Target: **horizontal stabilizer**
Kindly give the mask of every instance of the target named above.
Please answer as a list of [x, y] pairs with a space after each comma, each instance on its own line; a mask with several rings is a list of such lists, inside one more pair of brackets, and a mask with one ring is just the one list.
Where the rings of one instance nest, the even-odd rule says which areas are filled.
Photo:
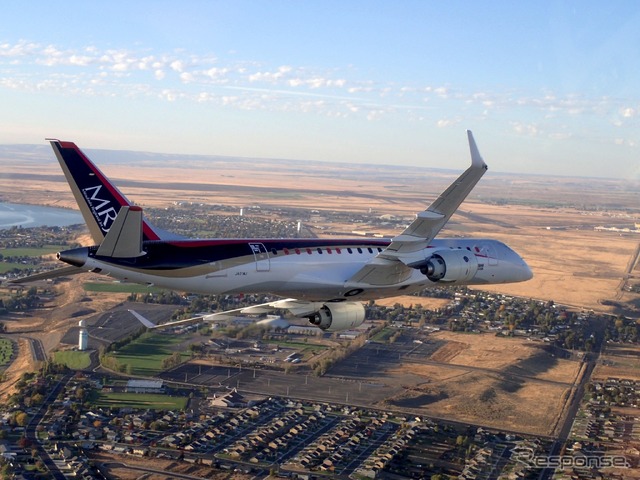
[[143, 232], [143, 213], [141, 208], [136, 206], [122, 206], [119, 212], [111, 227], [97, 251], [97, 255], [118, 258], [132, 258], [140, 256], [146, 253], [142, 250]]
[[46, 280], [60, 277], [65, 276], [73, 275], [86, 272], [86, 270], [73, 266], [65, 267], [20, 278], [10, 280], [6, 283], [13, 284], [20, 284], [27, 283], [40, 280]]

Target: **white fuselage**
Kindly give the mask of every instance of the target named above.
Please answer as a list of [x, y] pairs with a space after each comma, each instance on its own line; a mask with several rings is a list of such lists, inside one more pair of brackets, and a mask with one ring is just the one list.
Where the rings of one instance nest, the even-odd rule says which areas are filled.
[[[409, 294], [434, 285], [479, 285], [523, 281], [531, 278], [531, 272], [522, 258], [502, 242], [489, 239], [436, 239], [424, 252], [425, 257], [444, 250], [462, 250], [475, 257], [477, 268], [472, 277], [459, 280], [431, 281], [418, 269], [409, 269], [408, 275], [400, 282], [390, 285], [377, 285], [348, 281], [351, 277], [378, 254], [381, 248], [378, 244], [369, 244], [361, 241], [361, 246], [337, 246], [333, 240], [331, 246], [306, 248], [303, 244], [297, 247], [292, 243], [290, 248], [270, 249], [268, 241], [248, 240], [248, 255], [220, 258], [220, 254], [215, 261], [202, 261], [197, 264], [185, 264], [179, 267], [159, 268], [150, 262], [126, 262], [86, 255], [82, 268], [102, 273], [118, 280], [152, 285], [174, 290], [208, 294], [269, 294], [312, 301], [365, 300]], [[187, 249], [190, 242], [186, 240], [180, 247]], [[220, 245], [209, 248], [224, 248]]]

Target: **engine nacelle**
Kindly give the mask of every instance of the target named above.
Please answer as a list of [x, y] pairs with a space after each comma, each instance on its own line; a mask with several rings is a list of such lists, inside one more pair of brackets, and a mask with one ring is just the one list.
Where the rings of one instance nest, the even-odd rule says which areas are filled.
[[358, 327], [362, 324], [365, 318], [365, 309], [362, 303], [356, 302], [342, 302], [338, 303], [325, 303], [318, 312], [308, 317], [310, 323], [327, 332], [333, 332], [346, 330]]
[[428, 259], [424, 265], [420, 267], [420, 271], [432, 282], [454, 283], [464, 283], [472, 279], [478, 270], [478, 262], [476, 257], [473, 253], [466, 250], [455, 249], [437, 251]]

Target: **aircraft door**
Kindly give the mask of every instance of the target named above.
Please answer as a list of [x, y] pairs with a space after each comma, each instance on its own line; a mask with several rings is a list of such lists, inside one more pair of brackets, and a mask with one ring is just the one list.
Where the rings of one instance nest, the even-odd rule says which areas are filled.
[[485, 244], [481, 246], [481, 254], [487, 257], [487, 261], [489, 266], [498, 266], [498, 257], [495, 248], [492, 244]]
[[255, 260], [256, 264], [256, 272], [265, 272], [270, 271], [270, 259], [269, 254], [265, 246], [261, 243], [250, 243], [249, 245], [254, 255]]

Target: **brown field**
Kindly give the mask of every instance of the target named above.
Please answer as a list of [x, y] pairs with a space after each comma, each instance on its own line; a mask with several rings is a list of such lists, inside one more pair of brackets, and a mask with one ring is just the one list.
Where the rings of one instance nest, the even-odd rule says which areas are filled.
[[582, 370], [578, 361], [559, 359], [552, 354], [542, 349], [542, 345], [522, 340], [499, 337], [489, 334], [476, 335], [439, 332], [430, 337], [448, 342], [434, 352], [429, 359], [430, 364], [403, 363], [385, 373], [412, 378], [413, 388], [407, 385], [403, 393], [386, 402], [391, 405], [414, 409], [430, 416], [541, 435], [552, 435], [563, 412], [566, 401]]
[[607, 344], [593, 373], [592, 378], [604, 380], [610, 377], [628, 379], [640, 381], [640, 345], [624, 344]]
[[[640, 235], [593, 231], [595, 226], [611, 224], [632, 227], [640, 218], [636, 203], [638, 187], [608, 180], [556, 179], [532, 177], [501, 176], [490, 171], [443, 231], [442, 236], [469, 236], [498, 238], [524, 256], [534, 272], [534, 280], [519, 284], [482, 287], [487, 290], [612, 313], [612, 307], [601, 304], [603, 300], [639, 301], [640, 296], [620, 291], [627, 274], [633, 271]], [[165, 207], [184, 201], [212, 204], [303, 207], [328, 212], [332, 210], [393, 214], [409, 222], [414, 214], [426, 207], [456, 177], [458, 173], [413, 171], [402, 167], [391, 170], [380, 167], [253, 160], [195, 159], [186, 166], [164, 155], [154, 162], [141, 153], [142, 161], [100, 167], [129, 198], [144, 207]], [[463, 335], [441, 332], [435, 338], [449, 342], [434, 353], [428, 364], [401, 364], [385, 373], [411, 381], [400, 398], [389, 399], [389, 403], [415, 409], [424, 414], [546, 435], [551, 434], [563, 412], [564, 403], [580, 373], [578, 362], [555, 358], [538, 343], [480, 335]], [[0, 160], [0, 201], [5, 201], [77, 208], [54, 158], [47, 162], [20, 162]], [[46, 318], [33, 319], [31, 325], [8, 326], [16, 332], [42, 329], [38, 334], [48, 351], [52, 350], [71, 323], [68, 312], [78, 300], [76, 287], [65, 286], [59, 307]], [[637, 369], [637, 360], [613, 353], [614, 367], [598, 365], [595, 374], [617, 376], [620, 368]], [[360, 224], [331, 225], [328, 221], [320, 235], [363, 229]], [[416, 303], [417, 299], [401, 297], [382, 301], [386, 305]], [[105, 308], [118, 299], [101, 300], [94, 296], [93, 310]], [[428, 300], [428, 308], [438, 308], [447, 302]], [[380, 231], [390, 236], [400, 232]]]
[[[534, 278], [527, 283], [482, 287], [486, 290], [540, 299], [597, 310], [612, 311], [601, 301], [623, 298], [620, 286], [634, 259], [640, 235], [593, 231], [595, 226], [622, 223], [629, 227], [640, 220], [633, 188], [608, 181], [553, 180], [530, 177], [501, 176], [490, 171], [441, 234], [498, 238], [522, 254], [534, 271]], [[177, 201], [185, 201], [242, 206], [252, 205], [302, 207], [325, 211], [338, 210], [392, 214], [410, 220], [415, 213], [427, 206], [454, 177], [456, 173], [426, 172], [422, 175], [403, 169], [390, 170], [383, 167], [368, 166], [355, 169], [350, 165], [313, 163], [303, 164], [288, 161], [203, 159], [192, 160], [186, 168], [170, 157], [158, 155], [159, 161], [149, 161], [153, 154], [141, 154], [139, 163], [100, 166], [129, 197], [142, 206], [166, 207]], [[0, 177], [0, 200], [77, 208], [55, 160], [43, 163], [23, 162], [4, 162], [0, 159], [3, 171]], [[477, 198], [499, 198], [503, 201], [536, 201], [575, 202], [576, 206], [549, 207], [480, 203]], [[327, 221], [326, 227], [342, 232], [363, 228], [358, 225], [332, 225]], [[624, 210], [624, 221], [605, 207], [608, 202]], [[638, 295], [625, 294], [624, 300], [638, 300]], [[15, 175], [30, 175], [29, 180], [16, 180]], [[398, 232], [382, 231], [387, 236]]]
[[423, 308], [433, 310], [444, 308], [452, 302], [448, 299], [408, 296], [398, 296], [400, 297], [395, 297], [377, 300], [375, 304], [392, 308], [396, 303], [408, 308], [414, 305], [421, 305]]

